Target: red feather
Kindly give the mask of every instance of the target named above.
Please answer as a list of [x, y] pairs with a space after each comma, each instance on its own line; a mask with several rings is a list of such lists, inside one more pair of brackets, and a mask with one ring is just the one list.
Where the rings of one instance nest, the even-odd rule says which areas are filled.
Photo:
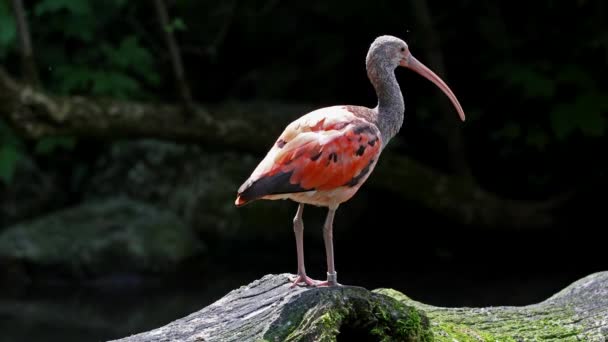
[[[260, 163], [249, 179], [239, 190], [238, 206], [248, 201], [268, 195], [272, 195], [313, 190], [322, 191], [358, 185], [361, 172], [370, 172], [369, 166], [377, 159], [381, 149], [380, 134], [376, 127], [345, 110], [332, 110], [313, 112], [290, 124], [281, 135], [274, 146]], [[263, 185], [256, 187], [256, 182]]]

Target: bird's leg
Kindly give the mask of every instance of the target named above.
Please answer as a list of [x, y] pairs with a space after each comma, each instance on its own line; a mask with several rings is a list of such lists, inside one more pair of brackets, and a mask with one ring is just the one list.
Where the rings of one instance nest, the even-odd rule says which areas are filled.
[[341, 286], [337, 281], [337, 274], [335, 270], [334, 264], [333, 241], [333, 224], [334, 216], [336, 209], [332, 209], [330, 208], [324, 225], [323, 232], [327, 261], [327, 281], [317, 284], [318, 287], [325, 286]]
[[297, 275], [293, 282], [291, 286], [292, 288], [299, 283], [303, 282], [308, 285], [312, 286], [315, 285], [315, 281], [307, 276], [305, 272], [304, 258], [303, 241], [303, 221], [302, 217], [304, 208], [304, 204], [299, 204], [296, 214], [293, 221], [294, 225], [294, 231], [296, 243], [297, 255]]

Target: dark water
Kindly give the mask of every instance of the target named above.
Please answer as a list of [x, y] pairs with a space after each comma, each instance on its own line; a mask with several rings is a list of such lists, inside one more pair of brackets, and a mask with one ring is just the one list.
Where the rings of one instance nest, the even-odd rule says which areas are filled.
[[[6, 297], [0, 300], [0, 326], [3, 341], [105, 341], [158, 327], [198, 310], [218, 299], [229, 290], [256, 279], [252, 276], [247, 277], [235, 275], [234, 278], [210, 282], [210, 286], [197, 289], [172, 288], [150, 289], [144, 291], [126, 290], [117, 292], [111, 291], [42, 289], [14, 297]], [[548, 293], [548, 289], [566, 280], [564, 276], [553, 279], [546, 277], [531, 279], [512, 279], [507, 282], [500, 279], [494, 279], [483, 282], [465, 281], [461, 279], [452, 279], [448, 282], [454, 285], [449, 287], [441, 286], [428, 287], [427, 282], [437, 282], [441, 275], [420, 277], [412, 274], [413, 281], [407, 286], [410, 290], [407, 294], [428, 303], [450, 303], [497, 302], [509, 303], [520, 302], [534, 302]], [[498, 293], [503, 293], [503, 300], [496, 300]]]
[[[156, 328], [207, 306], [233, 289], [250, 282], [268, 273], [292, 272], [292, 259], [286, 258], [273, 262], [269, 259], [257, 258], [263, 269], [253, 269], [245, 262], [234, 264], [223, 264], [212, 271], [199, 274], [182, 274], [173, 279], [168, 279], [171, 285], [150, 280], [142, 282], [128, 277], [116, 278], [110, 282], [71, 286], [60, 285], [50, 283], [5, 291], [0, 301], [0, 329], [3, 341], [105, 341]], [[392, 287], [405, 293], [412, 298], [426, 303], [444, 306], [524, 305], [541, 301], [575, 280], [581, 275], [574, 272], [545, 273], [537, 272], [507, 273], [483, 271], [479, 269], [439, 269], [432, 271], [409, 271], [405, 268], [388, 271], [382, 267], [360, 269], [346, 267], [340, 274], [340, 281], [345, 284], [362, 285], [370, 289], [381, 287]], [[312, 257], [311, 269], [316, 269], [322, 260]], [[318, 280], [322, 272], [308, 272]]]
[[201, 285], [198, 289], [176, 286], [168, 287], [164, 286], [140, 288], [104, 289], [55, 287], [51, 286], [44, 288], [32, 288], [27, 291], [0, 299], [0, 328], [2, 332], [1, 341], [104, 341], [155, 328], [200, 309], [223, 295], [226, 289], [238, 286], [249, 279], [240, 279], [236, 276], [228, 280], [223, 279], [210, 281], [208, 286]]
[[[494, 232], [485, 230], [467, 231], [448, 225], [427, 229], [421, 224], [409, 231], [397, 231], [389, 222], [380, 229], [372, 221], [362, 223], [362, 229], [337, 229], [334, 237], [339, 283], [373, 289], [383, 287], [399, 290], [413, 299], [432, 305], [452, 307], [469, 306], [525, 305], [540, 302], [577, 280], [591, 273], [604, 270], [607, 264], [604, 240], [593, 238], [582, 229], [553, 229], [549, 232], [517, 231]], [[295, 245], [289, 228], [272, 238], [226, 242], [224, 246], [210, 243], [211, 249], [201, 260], [193, 260], [176, 274], [146, 278], [119, 276], [82, 283], [69, 284], [43, 279], [26, 286], [0, 287], [0, 341], [105, 341], [156, 328], [201, 309], [222, 297], [231, 290], [269, 274], [296, 272]], [[325, 255], [320, 229], [308, 229], [305, 233], [306, 264], [308, 275], [321, 280], [325, 273]]]

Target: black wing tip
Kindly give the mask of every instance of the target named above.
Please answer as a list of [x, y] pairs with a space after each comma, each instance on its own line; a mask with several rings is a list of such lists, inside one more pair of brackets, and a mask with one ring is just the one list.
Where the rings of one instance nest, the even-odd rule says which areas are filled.
[[304, 189], [298, 184], [293, 184], [288, 180], [291, 178], [292, 172], [280, 172], [271, 176], [264, 176], [254, 181], [248, 182], [239, 189], [235, 203], [239, 207], [268, 195], [272, 195], [294, 193], [315, 190], [313, 189]]

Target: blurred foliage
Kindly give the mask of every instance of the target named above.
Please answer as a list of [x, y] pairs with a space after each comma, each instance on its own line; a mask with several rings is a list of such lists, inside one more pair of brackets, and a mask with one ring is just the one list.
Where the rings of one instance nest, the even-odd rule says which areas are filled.
[[0, 119], [0, 180], [6, 184], [10, 183], [12, 179], [17, 166], [17, 164], [24, 152], [23, 147], [24, 149], [23, 143], [19, 137]]
[[[151, 84], [158, 84], [159, 80], [158, 75], [153, 72], [153, 59], [151, 54], [139, 44], [137, 36], [128, 35], [117, 46], [113, 46], [106, 42], [101, 43], [97, 46], [97, 50], [92, 50], [87, 53], [76, 58], [77, 64], [57, 64], [53, 77], [57, 82], [57, 91], [62, 94], [81, 93], [89, 93], [93, 95], [104, 95], [119, 98], [129, 98], [138, 95], [143, 95], [140, 81], [131, 76], [131, 72], [138, 74], [142, 79]], [[104, 61], [108, 64], [99, 68], [91, 69], [89, 65], [96, 60]]]
[[49, 137], [43, 138], [37, 141], [35, 148], [35, 152], [39, 154], [48, 154], [53, 152], [57, 149], [63, 148], [69, 150], [73, 149], [76, 143], [76, 139], [72, 137], [66, 137], [58, 136], [56, 137]]
[[[141, 43], [141, 38], [135, 34], [113, 29], [124, 12], [129, 10], [128, 1], [120, 0], [92, 3], [85, 1], [59, 0], [43, 0], [35, 3], [27, 12], [38, 67], [45, 77], [45, 87], [51, 92], [62, 95], [87, 94], [125, 99], [134, 98], [151, 98], [147, 86], [153, 87], [161, 83], [152, 52]], [[7, 183], [11, 180], [20, 156], [29, 150], [15, 135], [8, 126], [3, 123], [0, 127], [0, 178]], [[15, 22], [9, 2], [0, 1], [0, 62], [8, 61], [17, 54], [17, 44]], [[32, 152], [43, 155], [52, 153], [59, 148], [70, 150], [74, 148], [76, 141], [70, 137], [51, 137], [42, 139], [34, 144]], [[172, 29], [186, 29], [183, 22], [177, 20], [172, 23]]]
[[[19, 137], [15, 133], [4, 121], [0, 120], [0, 181], [9, 184], [13, 178], [15, 172], [20, 158], [27, 154], [30, 150], [25, 142]], [[72, 137], [46, 137], [37, 140], [33, 147], [33, 153], [40, 155], [48, 155], [53, 153], [60, 149], [71, 150], [76, 146], [76, 139]]]
[[141, 44], [140, 38], [133, 33], [115, 29], [120, 25], [121, 16], [130, 9], [128, 2], [121, 0], [98, 2], [59, 0], [42, 0], [34, 6], [31, 23], [37, 58], [40, 68], [49, 72], [48, 85], [50, 90], [60, 94], [73, 94], [80, 93], [121, 98], [146, 97], [145, 86], [154, 86], [159, 84], [160, 80], [155, 68], [155, 61], [150, 50]]
[[[43, 0], [35, 3], [28, 11], [28, 19], [38, 66], [46, 76], [45, 85], [49, 90], [59, 94], [88, 94], [121, 98], [149, 98], [147, 87], [154, 87], [160, 83], [160, 78], [156, 68], [156, 61], [150, 49], [142, 44], [140, 36], [133, 32], [119, 30], [124, 15], [134, 7], [128, 1], [120, 0], [97, 2], [62, 0]], [[1, 1], [0, 6], [0, 58], [6, 59], [7, 55], [17, 53], [14, 18], [8, 1]], [[177, 21], [172, 23], [175, 28], [185, 28], [183, 22]]]
[[186, 24], [184, 22], [181, 18], [174, 18], [172, 22], [166, 27], [164, 29], [168, 32], [181, 31], [185, 31], [187, 28]]
[[[588, 137], [594, 138], [604, 136], [608, 118], [605, 114], [608, 112], [608, 98], [602, 93], [601, 89], [587, 73], [581, 65], [555, 66], [547, 71], [533, 66], [513, 65], [501, 65], [494, 70], [491, 76], [504, 80], [506, 85], [515, 89], [524, 100], [531, 101], [543, 101], [552, 108], [547, 108], [542, 112], [550, 132], [541, 131], [536, 127], [531, 127], [527, 133], [522, 129], [522, 125], [511, 122], [507, 122], [502, 129], [496, 132], [493, 137], [512, 140], [524, 137], [527, 145], [543, 150], [552, 136], [558, 141], [565, 141], [573, 135], [578, 132]], [[567, 88], [579, 94], [578, 96], [566, 96], [558, 91], [558, 88]]]
[[[26, 4], [36, 59], [45, 87], [53, 93], [95, 95], [126, 99], [176, 101], [171, 64], [161, 33], [165, 29], [175, 34], [183, 55], [187, 78], [196, 101], [263, 100], [316, 103], [320, 106], [338, 103], [352, 103], [373, 106], [376, 100], [365, 74], [364, 57], [371, 40], [381, 34], [393, 34], [404, 38], [421, 61], [427, 63], [423, 41], [425, 37], [411, 1], [390, 2], [312, 1], [304, 2], [212, 0], [206, 1], [167, 1], [170, 20], [168, 27], [160, 27], [152, 3], [121, 0], [106, 1], [38, 0]], [[438, 36], [447, 74], [446, 79], [461, 101], [470, 120], [461, 129], [472, 143], [468, 145], [470, 159], [502, 163], [519, 162], [542, 155], [551, 165], [562, 161], [568, 152], [571, 159], [581, 158], [574, 147], [567, 152], [563, 146], [586, 147], [606, 137], [608, 104], [607, 92], [608, 32], [606, 5], [599, 1], [558, 2], [546, 0], [530, 3], [524, 13], [518, 5], [498, 2], [480, 3], [468, 0], [446, 3], [427, 1]], [[437, 102], [442, 96], [433, 85], [406, 71], [398, 73], [406, 101], [406, 125], [402, 131], [409, 136], [404, 148], [420, 157], [432, 159], [442, 138], [432, 126], [440, 124]], [[13, 18], [9, 1], [0, 3], [0, 62], [10, 70], [18, 70], [19, 63]], [[7, 176], [19, 152], [3, 141], [3, 174]], [[54, 142], [42, 142], [35, 150], [46, 151], [55, 145], [69, 148], [74, 144], [62, 138]], [[481, 165], [478, 174], [509, 171]]]
[[8, 1], [0, 1], [0, 58], [4, 58], [8, 52], [14, 45], [15, 40], [16, 36], [16, 28], [14, 18], [12, 15]]

